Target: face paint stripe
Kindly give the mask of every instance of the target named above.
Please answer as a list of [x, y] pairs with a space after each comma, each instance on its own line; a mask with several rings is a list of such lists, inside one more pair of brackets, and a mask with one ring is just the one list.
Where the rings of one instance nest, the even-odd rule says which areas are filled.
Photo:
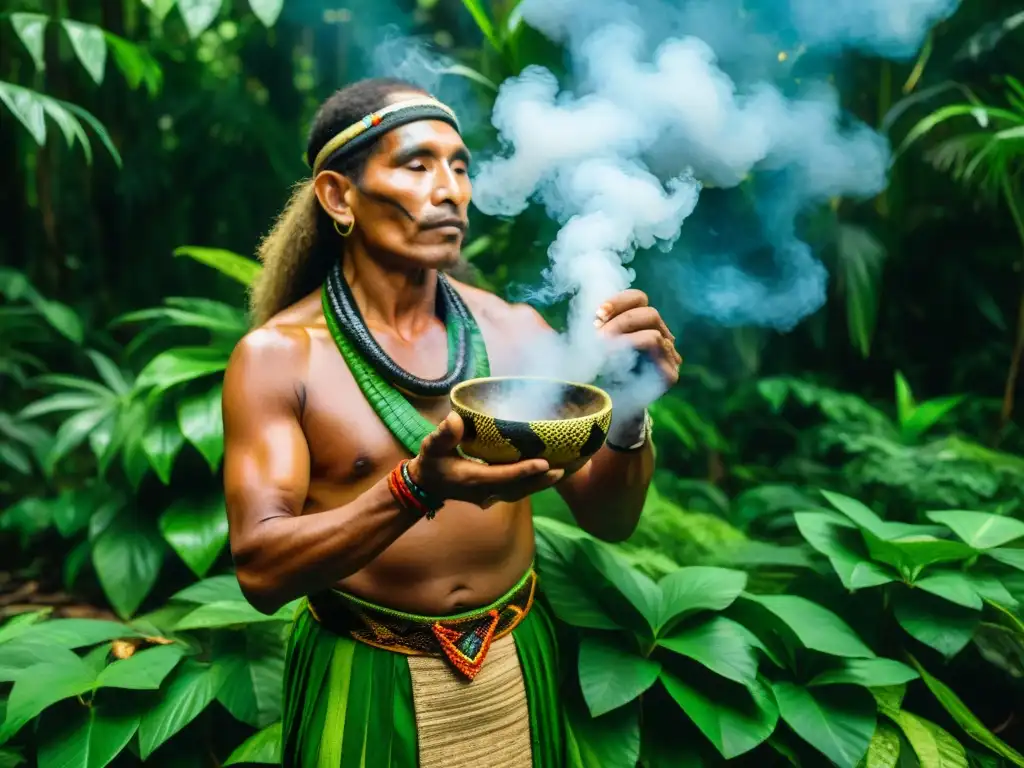
[[411, 213], [399, 202], [383, 194], [370, 191], [359, 185], [356, 185], [356, 189], [362, 194], [368, 198], [382, 204], [390, 205], [399, 211], [411, 221], [417, 222], [416, 217]]

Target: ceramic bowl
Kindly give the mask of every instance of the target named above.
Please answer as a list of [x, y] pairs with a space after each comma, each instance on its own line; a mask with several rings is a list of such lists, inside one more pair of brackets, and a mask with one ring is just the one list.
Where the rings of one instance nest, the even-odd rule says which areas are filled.
[[455, 386], [450, 393], [451, 408], [460, 415], [465, 425], [465, 433], [460, 448], [465, 455], [491, 464], [511, 463], [527, 459], [544, 458], [554, 468], [571, 468], [584, 462], [603, 445], [611, 422], [612, 404], [610, 396], [599, 387], [553, 379], [525, 377], [491, 377], [467, 380]]

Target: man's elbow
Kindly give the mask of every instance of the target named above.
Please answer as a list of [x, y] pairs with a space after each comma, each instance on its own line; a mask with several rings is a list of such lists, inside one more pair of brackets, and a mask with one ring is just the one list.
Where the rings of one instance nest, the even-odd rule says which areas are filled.
[[236, 568], [236, 575], [243, 595], [253, 608], [266, 615], [271, 615], [287, 603], [288, 599], [284, 597], [276, 579], [257, 563], [251, 548], [243, 546], [232, 546], [232, 555]]
[[265, 579], [246, 570], [238, 569], [236, 573], [243, 596], [254, 609], [265, 615], [272, 615], [288, 602], [280, 596], [278, 592], [267, 585]]

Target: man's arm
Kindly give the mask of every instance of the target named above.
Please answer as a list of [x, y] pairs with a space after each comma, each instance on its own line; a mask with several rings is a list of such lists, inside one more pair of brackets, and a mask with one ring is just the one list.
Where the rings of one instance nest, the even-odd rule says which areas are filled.
[[223, 397], [225, 447], [224, 476], [232, 553], [243, 592], [255, 608], [269, 614], [293, 599], [325, 588], [363, 568], [418, 520], [418, 516], [395, 503], [385, 478], [348, 504], [320, 513], [301, 516], [308, 492], [310, 456], [307, 443], [301, 428], [297, 389], [308, 358], [309, 337], [303, 331], [260, 329], [248, 335], [234, 351], [225, 374]]
[[[637, 526], [654, 472], [654, 457], [651, 444], [648, 439], [641, 448], [631, 451], [614, 450], [605, 445], [579, 470], [556, 486], [580, 527], [589, 534], [607, 541], [621, 541], [629, 537]], [[554, 332], [540, 314], [527, 304], [513, 308], [510, 329], [522, 335], [524, 328], [528, 329], [526, 343], [532, 334], [549, 334]], [[637, 419], [624, 420], [614, 417], [608, 440], [616, 446], [629, 447], [638, 442], [643, 430], [643, 414]]]
[[[623, 541], [633, 533], [639, 521], [654, 471], [655, 463], [651, 443], [648, 439], [641, 448], [629, 452], [613, 450], [606, 444], [577, 472], [556, 486], [581, 528], [596, 537], [608, 541]], [[642, 421], [623, 425], [614, 423], [607, 439], [617, 446], [627, 446], [636, 442], [643, 427]]]

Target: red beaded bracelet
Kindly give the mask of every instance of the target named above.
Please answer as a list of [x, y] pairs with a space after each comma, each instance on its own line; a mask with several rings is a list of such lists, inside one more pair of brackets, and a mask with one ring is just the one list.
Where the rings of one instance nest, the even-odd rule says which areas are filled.
[[400, 506], [414, 511], [428, 519], [433, 519], [437, 511], [443, 504], [435, 504], [423, 490], [413, 485], [407, 469], [408, 459], [398, 464], [391, 472], [388, 477], [388, 485], [393, 497]]

